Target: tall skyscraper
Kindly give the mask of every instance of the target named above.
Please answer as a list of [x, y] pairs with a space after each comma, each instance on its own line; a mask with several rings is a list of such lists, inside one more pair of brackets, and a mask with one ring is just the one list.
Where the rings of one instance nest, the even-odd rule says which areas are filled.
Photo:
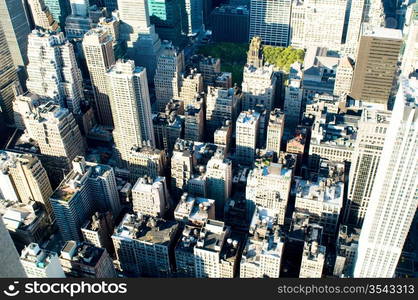
[[337, 70], [335, 80], [334, 90], [333, 94], [339, 96], [343, 95], [343, 94], [347, 95], [350, 93], [351, 85], [352, 80], [354, 71], [354, 63], [352, 59], [346, 56], [340, 60]]
[[400, 30], [384, 28], [379, 28], [374, 30], [365, 32], [361, 37], [357, 57], [356, 66], [354, 72], [350, 95], [353, 99], [374, 103], [387, 104], [392, 88], [400, 50], [402, 43], [402, 35]]
[[41, 105], [28, 115], [24, 120], [29, 136], [38, 143], [42, 155], [41, 159], [44, 166], [48, 171], [51, 182], [62, 179], [63, 171], [71, 170], [71, 162], [77, 155], [84, 155], [84, 146], [82, 137], [78, 126], [73, 116], [67, 109], [59, 107], [51, 102]]
[[300, 269], [299, 278], [321, 278], [323, 271], [325, 263], [326, 247], [322, 245], [321, 246], [322, 227], [316, 224], [310, 224], [310, 230], [307, 230], [308, 235], [305, 238]]
[[148, 0], [118, 0], [118, 7], [120, 15], [120, 19], [122, 20], [121, 29], [122, 38], [127, 41], [127, 54], [129, 58], [135, 61], [135, 65], [145, 67], [150, 82], [153, 82], [155, 72], [157, 63], [157, 59], [161, 46], [161, 41], [155, 31], [155, 27], [150, 22], [148, 7]]
[[287, 46], [289, 42], [289, 33], [291, 10], [291, 0], [251, 0], [250, 7], [250, 18], [249, 37], [250, 39], [256, 36], [258, 36], [267, 44], [275, 46]]
[[408, 7], [406, 15], [406, 21], [404, 26], [403, 31], [405, 38], [405, 47], [402, 59], [402, 66], [401, 66], [403, 74], [409, 74], [417, 69], [418, 69], [418, 17], [417, 13], [418, 9], [418, 3], [414, 3]]
[[54, 19], [48, 7], [45, 5], [44, 0], [28, 0], [28, 3], [31, 11], [33, 22], [34, 20], [35, 28], [42, 29], [48, 31], [56, 31], [58, 28], [58, 24]]
[[402, 76], [400, 80], [400, 84], [382, 152], [376, 178], [374, 184], [359, 240], [359, 245], [354, 272], [354, 277], [393, 277], [407, 235], [417, 208], [418, 166], [417, 154], [418, 148], [418, 83], [417, 78], [413, 77], [409, 80]]
[[13, 63], [12, 57], [7, 41], [3, 26], [0, 21], [0, 110], [3, 117], [8, 124], [14, 124], [13, 108], [14, 92], [14, 88], [17, 83], [18, 78], [17, 76], [16, 69]]
[[27, 87], [29, 91], [40, 96], [49, 98], [62, 107], [68, 108], [74, 114], [81, 114], [80, 102], [84, 100], [84, 96], [81, 73], [76, 60], [73, 46], [64, 36], [63, 32], [57, 33], [48, 32], [41, 30], [35, 30], [29, 35], [28, 42], [28, 53], [29, 63], [27, 67], [28, 76]]
[[368, 206], [376, 177], [379, 176], [377, 172], [382, 153], [383, 148], [387, 131], [391, 117], [391, 112], [384, 110], [379, 110], [371, 108], [365, 108], [359, 121], [358, 125], [359, 127], [352, 159], [352, 163], [350, 167], [349, 183], [345, 216], [345, 224], [349, 224], [361, 228]]
[[171, 42], [164, 41], [162, 45], [162, 49], [157, 59], [157, 66], [154, 78], [156, 104], [158, 111], [164, 111], [167, 104], [172, 98], [178, 98], [181, 84], [181, 74], [184, 70], [184, 57], [183, 52], [174, 47]]
[[0, 0], [0, 22], [6, 36], [7, 43], [10, 50], [15, 67], [24, 66], [27, 64], [27, 52], [28, 36], [31, 30], [29, 20], [29, 13], [25, 7], [23, 1], [9, 0]]
[[187, 35], [192, 36], [194, 36], [198, 34], [204, 29], [203, 12], [203, 0], [184, 0], [185, 10], [185, 16], [187, 21], [186, 24], [186, 31]]
[[134, 146], [139, 147], [149, 141], [150, 145], [155, 146], [155, 142], [151, 116], [151, 111], [147, 77], [144, 67], [136, 67], [134, 61], [130, 60], [124, 61], [119, 59], [115, 65], [110, 68], [106, 74], [110, 102], [114, 125], [113, 135], [117, 151], [122, 164], [126, 166], [128, 161], [129, 152]]
[[60, 25], [62, 30], [64, 29], [65, 21], [66, 17], [70, 14], [70, 6], [68, 0], [44, 0], [45, 5], [48, 7], [55, 21]]
[[106, 72], [115, 62], [115, 57], [113, 47], [113, 43], [114, 41], [111, 35], [103, 28], [96, 28], [89, 31], [84, 35], [83, 42], [83, 50], [89, 72], [95, 99], [95, 105], [99, 122], [103, 125], [112, 127], [113, 125], [112, 113], [107, 89]]
[[2, 266], [0, 269], [0, 277], [4, 278], [9, 277], [17, 277], [22, 278], [26, 277], [25, 271], [20, 261], [19, 256], [12, 239], [3, 222], [2, 218], [0, 218], [0, 242], [2, 246], [0, 249], [0, 262]]

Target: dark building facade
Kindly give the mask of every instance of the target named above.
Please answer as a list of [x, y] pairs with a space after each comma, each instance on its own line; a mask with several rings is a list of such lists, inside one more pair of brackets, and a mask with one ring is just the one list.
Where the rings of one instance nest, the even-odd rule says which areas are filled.
[[246, 43], [248, 42], [249, 30], [249, 12], [246, 6], [234, 6], [224, 5], [214, 9], [211, 15], [212, 33], [212, 37], [215, 42], [223, 42]]

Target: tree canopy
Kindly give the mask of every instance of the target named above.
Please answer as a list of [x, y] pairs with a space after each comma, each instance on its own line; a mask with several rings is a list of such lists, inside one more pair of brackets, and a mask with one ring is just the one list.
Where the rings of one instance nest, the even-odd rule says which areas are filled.
[[284, 47], [264, 46], [263, 49], [263, 53], [265, 62], [275, 65], [278, 68], [282, 70], [287, 72], [290, 70], [290, 66], [296, 61], [303, 62], [304, 57], [305, 53], [304, 50], [294, 48], [290, 46], [285, 48]]

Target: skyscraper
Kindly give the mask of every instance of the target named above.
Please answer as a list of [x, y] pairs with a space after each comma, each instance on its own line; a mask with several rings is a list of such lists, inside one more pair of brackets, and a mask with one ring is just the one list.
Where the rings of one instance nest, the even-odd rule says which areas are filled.
[[15, 67], [27, 65], [27, 52], [28, 36], [31, 31], [28, 12], [25, 7], [23, 1], [9, 0], [0, 0], [0, 22], [6, 36], [7, 43], [10, 50]]
[[[78, 126], [73, 116], [68, 110], [50, 102], [41, 105], [27, 116], [24, 121], [30, 137], [38, 143], [41, 154], [49, 158], [52, 162], [62, 166], [60, 167], [67, 170], [71, 167], [71, 162], [77, 155], [84, 155], [85, 150], [81, 134]], [[61, 170], [61, 177], [62, 175], [62, 169]]]
[[27, 87], [29, 91], [40, 96], [49, 98], [62, 107], [67, 108], [74, 114], [81, 114], [80, 102], [84, 100], [84, 96], [81, 73], [76, 60], [73, 45], [65, 38], [63, 33], [54, 33], [41, 30], [35, 30], [29, 35], [28, 42], [28, 53], [29, 63], [27, 67], [28, 76]]
[[253, 38], [255, 36], [259, 36], [267, 44], [275, 46], [287, 46], [289, 42], [289, 33], [291, 10], [291, 0], [251, 0], [250, 7], [250, 16], [249, 39]]
[[354, 63], [352, 59], [346, 56], [340, 60], [337, 70], [335, 80], [334, 90], [333, 94], [339, 96], [344, 95], [342, 94], [348, 95], [350, 92], [351, 84], [353, 76], [354, 70]]
[[65, 21], [66, 17], [70, 14], [70, 6], [68, 0], [44, 0], [45, 5], [48, 7], [55, 21], [60, 25], [62, 30], [64, 29]]
[[6, 122], [10, 124], [14, 124], [13, 109], [14, 91], [14, 87], [17, 83], [18, 79], [15, 66], [13, 64], [12, 56], [9, 48], [4, 30], [2, 23], [0, 23], [0, 110]]
[[125, 61], [119, 60], [106, 73], [109, 96], [114, 125], [113, 135], [117, 151], [122, 164], [126, 166], [128, 161], [128, 153], [134, 146], [139, 147], [149, 141], [150, 145], [154, 146], [155, 142], [151, 116], [151, 111], [147, 77], [144, 67], [136, 67], [134, 61], [130, 60]]
[[58, 24], [54, 19], [48, 7], [45, 5], [44, 0], [28, 0], [28, 2], [31, 12], [34, 23], [35, 24], [35, 28], [42, 29], [48, 31], [56, 31], [58, 28]]
[[353, 99], [374, 103], [387, 104], [392, 88], [400, 50], [402, 43], [402, 35], [400, 30], [384, 28], [378, 28], [374, 30], [365, 32], [361, 37], [357, 57], [356, 66], [354, 72], [350, 95]]
[[[1, 151], [0, 152], [1, 159], [0, 166], [2, 173], [0, 181], [0, 193], [2, 194], [2, 198], [8, 200], [18, 200], [23, 203], [27, 204], [33, 201], [41, 203], [45, 208], [50, 218], [53, 219], [52, 210], [49, 199], [53, 192], [46, 172], [38, 158], [31, 154], [19, 154], [11, 152]], [[12, 199], [8, 195], [11, 191], [14, 195]], [[12, 186], [12, 190], [8, 189]]]
[[95, 105], [99, 122], [104, 125], [113, 127], [112, 113], [107, 90], [106, 72], [115, 62], [115, 57], [113, 49], [113, 39], [109, 33], [104, 29], [100, 28], [89, 30], [84, 36], [83, 43], [83, 50], [89, 72], [95, 99]]
[[162, 49], [157, 59], [157, 66], [154, 78], [156, 104], [158, 111], [163, 111], [170, 100], [174, 98], [178, 98], [181, 84], [181, 74], [184, 69], [184, 57], [183, 52], [174, 47], [171, 42], [164, 41], [162, 45]]
[[203, 0], [184, 0], [185, 10], [186, 24], [186, 31], [187, 35], [192, 36], [194, 36], [204, 29], [203, 12]]
[[361, 228], [371, 198], [371, 194], [377, 174], [379, 164], [381, 157], [387, 131], [391, 117], [391, 112], [384, 110], [379, 110], [371, 108], [365, 108], [359, 121], [359, 128], [355, 144], [355, 151], [353, 152], [352, 163], [350, 167], [349, 184], [347, 198], [348, 200], [345, 215], [345, 224], [349, 224]]
[[157, 57], [161, 47], [161, 41], [155, 31], [155, 27], [150, 22], [148, 7], [148, 0], [118, 0], [118, 7], [121, 19], [123, 23], [121, 29], [122, 38], [127, 41], [127, 54], [129, 58], [135, 61], [135, 65], [146, 68], [147, 75], [150, 82], [153, 82], [157, 61]]
[[418, 148], [418, 82], [416, 77], [409, 79], [401, 76], [399, 88], [387, 133], [377, 173], [370, 199], [359, 240], [359, 245], [354, 272], [354, 277], [393, 277], [403, 246], [417, 208], [418, 166], [417, 154]]

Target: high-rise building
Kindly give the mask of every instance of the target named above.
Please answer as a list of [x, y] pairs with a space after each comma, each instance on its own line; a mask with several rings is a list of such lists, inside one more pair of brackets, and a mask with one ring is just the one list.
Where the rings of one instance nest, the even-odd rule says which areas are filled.
[[26, 273], [19, 259], [19, 255], [11, 238], [3, 222], [2, 218], [0, 218], [0, 242], [2, 246], [0, 249], [0, 262], [2, 266], [0, 269], [0, 277], [5, 278], [9, 277], [22, 278], [26, 277]]
[[0, 179], [0, 193], [3, 199], [10, 200], [19, 201], [23, 203], [28, 204], [34, 201], [42, 204], [52, 221], [53, 219], [52, 208], [49, 199], [53, 192], [46, 172], [38, 158], [31, 154], [21, 154], [10, 152], [0, 151], [0, 158], [1, 156], [0, 167], [1, 172]]
[[211, 21], [212, 37], [214, 41], [219, 42], [247, 43], [249, 39], [249, 28], [250, 16], [248, 8], [244, 6], [235, 6], [223, 5], [214, 9], [211, 14]]
[[333, 94], [339, 96], [343, 95], [347, 95], [350, 93], [351, 85], [352, 80], [354, 71], [354, 63], [352, 59], [346, 56], [340, 60], [337, 70], [335, 80], [334, 90]]
[[367, 210], [375, 180], [378, 175], [377, 171], [381, 157], [387, 131], [391, 117], [391, 112], [384, 110], [379, 110], [371, 108], [365, 108], [359, 121], [358, 126], [358, 131], [350, 169], [346, 211], [345, 212], [345, 224], [349, 224], [361, 228]]
[[164, 176], [165, 174], [166, 165], [167, 159], [165, 150], [160, 150], [147, 145], [140, 148], [136, 147], [131, 148], [128, 154], [128, 164], [127, 166], [130, 173], [130, 182], [136, 182], [138, 178], [145, 176], [150, 176], [153, 180], [159, 176]]
[[260, 36], [264, 43], [275, 46], [287, 46], [289, 42], [289, 32], [291, 12], [291, 0], [250, 0], [250, 14], [249, 37], [250, 39], [256, 36]]
[[164, 217], [166, 213], [172, 205], [169, 193], [167, 188], [166, 181], [166, 177], [158, 177], [153, 180], [151, 177], [140, 177], [132, 188], [132, 200], [133, 210], [135, 213], [147, 215], [155, 217]]
[[181, 236], [177, 242], [174, 252], [175, 254], [176, 269], [176, 273], [177, 277], [185, 277], [196, 278], [194, 247], [195, 247], [200, 234], [201, 226], [185, 225]]
[[218, 58], [208, 57], [202, 56], [198, 56], [198, 67], [199, 73], [201, 73], [203, 77], [203, 83], [206, 91], [208, 85], [213, 85], [218, 75], [221, 71], [221, 60]]
[[33, 21], [35, 25], [35, 28], [41, 29], [47, 31], [57, 31], [59, 27], [57, 22], [54, 19], [49, 9], [45, 4], [44, 0], [28, 0], [28, 2], [31, 12]]
[[135, 146], [141, 146], [149, 141], [150, 145], [154, 146], [155, 142], [151, 116], [151, 111], [147, 77], [144, 67], [136, 67], [133, 61], [129, 60], [126, 61], [118, 60], [115, 65], [110, 68], [106, 74], [110, 102], [114, 125], [113, 135], [117, 152], [122, 165], [126, 166], [128, 159], [130, 150]]
[[153, 117], [154, 133], [156, 141], [156, 147], [159, 149], [164, 149], [171, 153], [174, 147], [174, 145], [177, 139], [182, 137], [184, 130], [184, 117], [179, 115], [180, 106], [179, 102], [174, 100], [169, 102], [166, 107], [164, 112], [159, 113]]
[[393, 277], [405, 241], [417, 208], [417, 197], [416, 192], [418, 185], [418, 161], [416, 157], [418, 149], [418, 80], [414, 77], [408, 79], [402, 76], [400, 80], [400, 85], [385, 140], [378, 169], [370, 199], [359, 240], [359, 245], [354, 272], [354, 277]]
[[222, 219], [224, 211], [225, 204], [227, 200], [231, 195], [232, 191], [232, 162], [230, 159], [226, 158], [224, 153], [221, 149], [217, 149], [215, 154], [208, 162], [206, 166], [206, 177], [207, 183], [208, 197], [215, 200], [216, 215], [218, 219]]
[[78, 242], [71, 240], [66, 242], [61, 251], [59, 261], [63, 270], [67, 277], [86, 278], [116, 278], [116, 273], [113, 262], [106, 249], [100, 248], [85, 242], [78, 243]]
[[306, 0], [302, 1], [296, 0], [292, 3], [291, 38], [291, 44], [296, 47], [300, 48], [319, 47], [325, 47], [335, 51], [340, 51], [342, 43], [347, 6], [347, 0]]
[[255, 111], [242, 111], [238, 117], [236, 123], [236, 156], [239, 162], [246, 165], [250, 165], [254, 162], [257, 144], [258, 133], [259, 129], [260, 113]]
[[[42, 104], [27, 116], [24, 121], [30, 137], [38, 143], [42, 155], [51, 159], [53, 165], [55, 163], [65, 169], [70, 169], [71, 163], [74, 158], [79, 155], [84, 155], [84, 146], [81, 134], [78, 126], [72, 114], [65, 108], [61, 108], [57, 105], [50, 102], [45, 103], [47, 104]], [[46, 169], [48, 167], [44, 165]], [[62, 169], [61, 174], [62, 177]]]
[[226, 155], [229, 154], [230, 149], [231, 145], [232, 134], [233, 128], [231, 120], [227, 120], [223, 125], [214, 132], [214, 144], [216, 145], [224, 148], [224, 152]]
[[14, 88], [17, 83], [18, 78], [15, 65], [13, 64], [12, 55], [10, 51], [5, 33], [3, 24], [0, 21], [0, 63], [1, 67], [0, 76], [0, 112], [5, 120], [8, 124], [14, 124], [13, 110]]
[[343, 49], [344, 54], [352, 58], [355, 58], [358, 48], [357, 50], [362, 27], [367, 17], [367, 10], [368, 2], [371, 2], [367, 0], [361, 0], [357, 1], [349, 1], [347, 2], [349, 13], [347, 31], [345, 38], [345, 40], [342, 51]]
[[266, 150], [270, 151], [274, 151], [277, 155], [280, 153], [281, 143], [284, 131], [285, 119], [285, 115], [281, 110], [277, 108], [270, 112], [269, 120], [267, 127], [267, 133]]
[[186, 33], [184, 29], [186, 19], [184, 18], [185, 10], [184, 0], [148, 0], [148, 7], [150, 19], [151, 23], [155, 25], [155, 29], [159, 36], [163, 40], [167, 40], [172, 41], [174, 45], [179, 46], [184, 45], [185, 41], [185, 37]]
[[81, 73], [76, 60], [73, 46], [64, 36], [63, 32], [57, 33], [48, 32], [41, 30], [35, 30], [28, 36], [28, 55], [29, 63], [27, 67], [28, 79], [26, 84], [29, 91], [40, 96], [49, 98], [62, 107], [68, 108], [73, 114], [81, 114], [80, 104], [84, 99]]
[[[27, 54], [28, 50], [27, 46], [28, 42], [28, 36], [31, 30], [29, 19], [30, 17], [23, 1], [9, 0], [0, 0], [0, 22], [6, 37], [7, 44], [11, 53], [13, 62], [16, 68], [20, 66], [24, 66], [28, 63]], [[3, 41], [1, 43], [3, 46]]]
[[185, 12], [183, 14], [186, 19], [185, 20], [186, 34], [189, 36], [195, 36], [199, 34], [204, 28], [203, 13], [203, 0], [184, 0], [184, 4]]
[[31, 243], [23, 249], [20, 257], [20, 261], [26, 273], [27, 277], [32, 278], [65, 278], [65, 275], [61, 266], [59, 260], [58, 256], [56, 252], [50, 251], [40, 248], [38, 244], [34, 243]]
[[127, 41], [127, 54], [129, 58], [135, 61], [135, 65], [146, 68], [149, 82], [153, 82], [155, 72], [157, 63], [157, 59], [161, 46], [161, 41], [155, 31], [155, 27], [150, 22], [148, 7], [148, 0], [118, 0], [118, 7], [122, 23], [121, 32], [122, 38]]
[[204, 133], [204, 124], [205, 120], [203, 99], [199, 97], [195, 98], [193, 102], [185, 107], [185, 120], [184, 135], [184, 139], [188, 140], [197, 141], [203, 141]]
[[174, 263], [172, 259], [174, 252], [175, 240], [179, 226], [177, 222], [171, 221], [166, 221], [162, 219], [147, 216], [132, 214], [126, 214], [119, 226], [116, 228], [112, 238], [114, 244], [116, 255], [120, 268], [124, 273], [132, 276], [167, 277], [171, 275], [174, 267]]
[[385, 28], [378, 28], [374, 30], [366, 32], [361, 36], [351, 88], [350, 96], [357, 100], [374, 103], [387, 104], [393, 85], [400, 50], [402, 43], [402, 35], [400, 30]]
[[109, 98], [107, 90], [106, 72], [115, 62], [115, 57], [113, 47], [113, 38], [105, 29], [97, 28], [89, 31], [84, 35], [83, 42], [83, 50], [89, 72], [95, 100], [95, 106], [99, 122], [103, 125], [109, 126], [113, 126], [112, 112], [111, 110]]
[[174, 98], [178, 98], [180, 89], [181, 79], [181, 74], [184, 70], [184, 57], [183, 52], [174, 47], [171, 42], [165, 41], [162, 44], [162, 48], [157, 60], [157, 65], [154, 79], [156, 102], [158, 111], [164, 111], [168, 103]]
[[291, 133], [299, 123], [302, 111], [303, 93], [302, 80], [303, 74], [302, 70], [302, 66], [299, 62], [295, 62], [295, 63], [291, 65], [289, 73], [289, 82], [285, 89], [284, 111], [286, 118], [286, 127]]
[[196, 69], [192, 69], [184, 72], [181, 78], [181, 86], [179, 95], [178, 100], [183, 101], [183, 107], [186, 108], [190, 104], [192, 104], [193, 100], [204, 91], [203, 78], [202, 74], [198, 73]]
[[246, 198], [252, 210], [254, 210], [255, 206], [259, 206], [268, 210], [277, 218], [277, 224], [283, 225], [287, 207], [293, 173], [292, 169], [290, 169], [279, 163], [270, 163], [266, 165], [263, 161], [256, 164], [255, 168], [250, 171], [248, 175], [246, 190]]
[[64, 179], [59, 186], [54, 192], [50, 199], [61, 235], [67, 240], [81, 240], [81, 228], [92, 215], [96, 211], [105, 212], [110, 210], [116, 218], [120, 212], [120, 206], [113, 169], [108, 166], [85, 162], [83, 157], [77, 157], [73, 162], [73, 169]]
[[70, 6], [68, 1], [66, 0], [44, 0], [45, 5], [48, 7], [55, 21], [60, 25], [62, 30], [64, 29], [66, 16], [67, 17], [70, 13]]
[[416, 3], [409, 6], [407, 10], [406, 17], [406, 22], [403, 29], [403, 33], [405, 37], [405, 47], [402, 59], [402, 64], [401, 68], [403, 73], [407, 75], [415, 71], [418, 67], [418, 45], [417, 41], [418, 35], [418, 13], [417, 15], [418, 8], [418, 4]]
[[275, 101], [277, 78], [275, 75], [273, 65], [263, 66], [258, 68], [252, 65], [245, 65], [243, 75], [242, 90], [243, 94], [242, 107], [243, 110], [255, 109], [257, 105], [263, 106], [265, 110], [271, 111], [275, 105]]
[[240, 106], [243, 95], [240, 89], [236, 87], [227, 89], [218, 87], [208, 86], [208, 92], [206, 96], [206, 123], [208, 131], [211, 133], [222, 126], [226, 120], [235, 120]]
[[173, 194], [176, 198], [180, 197], [182, 193], [187, 187], [189, 179], [191, 179], [193, 174], [193, 170], [195, 162], [193, 155], [193, 142], [180, 139], [179, 138], [174, 146], [173, 153], [171, 159], [171, 182], [170, 187]]

